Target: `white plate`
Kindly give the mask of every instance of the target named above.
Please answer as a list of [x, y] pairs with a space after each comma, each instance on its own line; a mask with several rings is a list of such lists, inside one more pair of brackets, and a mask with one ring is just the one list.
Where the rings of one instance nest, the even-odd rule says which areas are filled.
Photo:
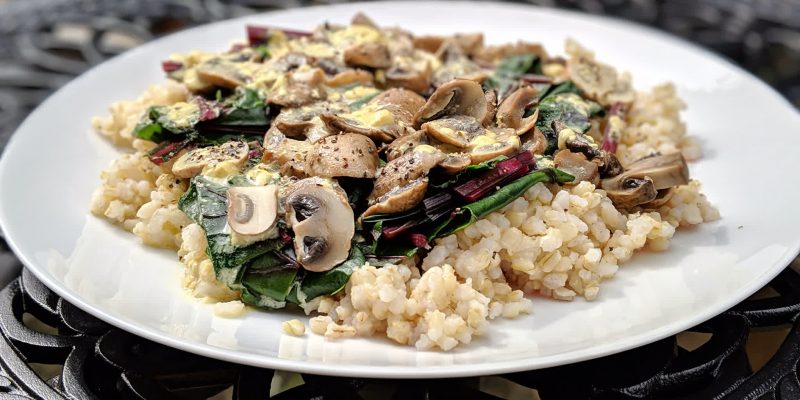
[[[431, 2], [350, 4], [283, 11], [213, 24], [173, 35], [128, 52], [80, 76], [41, 105], [16, 132], [0, 164], [0, 219], [10, 245], [35, 275], [64, 298], [105, 321], [152, 340], [206, 356], [259, 366], [321, 374], [372, 377], [413, 377], [426, 378], [487, 374], [546, 367], [597, 357], [643, 345], [695, 325], [731, 307], [767, 283], [796, 255], [800, 244], [800, 193], [794, 173], [800, 170], [797, 136], [800, 118], [790, 105], [757, 79], [717, 57], [681, 41], [637, 25], [578, 14], [515, 5]], [[636, 86], [642, 89], [671, 79], [690, 108], [684, 115], [691, 133], [702, 139], [706, 157], [691, 167], [692, 176], [703, 181], [705, 191], [722, 212], [723, 220], [691, 230], [679, 231], [669, 252], [638, 255], [603, 285], [598, 301], [564, 303], [534, 298], [535, 314], [517, 319], [493, 321], [487, 335], [452, 352], [421, 352], [380, 339], [326, 340], [310, 334], [300, 338], [281, 335], [280, 323], [294, 316], [284, 312], [251, 312], [241, 319], [215, 318], [210, 305], [197, 303], [180, 289], [181, 268], [174, 253], [141, 246], [136, 237], [87, 213], [90, 195], [99, 182], [98, 173], [119, 153], [90, 129], [90, 117], [103, 114], [112, 100], [137, 97], [149, 84], [163, 79], [158, 62], [172, 53], [199, 49], [224, 49], [233, 40], [243, 38], [246, 22], [308, 29], [325, 20], [343, 23], [361, 9], [383, 24], [398, 24], [419, 33], [447, 33], [455, 31], [484, 31], [489, 43], [523, 39], [541, 41], [554, 53], [561, 51], [565, 37], [574, 36], [613, 66], [632, 72]]]

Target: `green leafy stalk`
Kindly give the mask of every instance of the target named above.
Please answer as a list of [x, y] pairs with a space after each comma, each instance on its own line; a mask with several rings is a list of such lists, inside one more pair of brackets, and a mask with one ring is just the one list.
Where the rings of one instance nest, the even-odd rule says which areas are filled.
[[507, 205], [520, 196], [531, 187], [540, 182], [557, 182], [561, 183], [573, 181], [574, 177], [558, 169], [547, 169], [530, 173], [504, 186], [494, 193], [482, 199], [464, 206], [457, 210], [454, 214], [446, 223], [442, 223], [429, 233], [429, 240], [446, 236], [464, 229], [487, 215]]
[[548, 141], [548, 146], [544, 154], [551, 154], [557, 149], [558, 135], [553, 126], [553, 123], [558, 121], [577, 133], [585, 133], [591, 126], [588, 118], [602, 111], [602, 107], [598, 104], [592, 101], [581, 98], [578, 94], [571, 92], [561, 92], [547, 96], [540, 102], [539, 109], [539, 115], [536, 125]]
[[484, 83], [485, 89], [493, 89], [497, 91], [498, 100], [504, 99], [517, 85], [522, 75], [532, 72], [535, 73], [541, 73], [541, 69], [539, 57], [534, 53], [524, 54], [512, 55], [505, 58], [498, 64], [493, 73]]

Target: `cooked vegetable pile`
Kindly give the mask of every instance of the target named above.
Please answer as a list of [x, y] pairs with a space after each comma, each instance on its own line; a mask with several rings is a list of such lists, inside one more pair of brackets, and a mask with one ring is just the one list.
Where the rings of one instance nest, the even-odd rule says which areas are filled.
[[150, 154], [151, 162], [170, 168], [176, 177], [192, 180], [189, 189], [180, 200], [179, 208], [204, 229], [217, 279], [241, 293], [243, 302], [266, 308], [281, 308], [288, 302], [301, 304], [342, 289], [353, 271], [370, 259], [374, 263], [413, 258], [429, 249], [431, 241], [463, 229], [513, 201], [536, 183], [569, 184], [588, 180], [605, 190], [618, 208], [652, 208], [664, 203], [673, 187], [688, 182], [688, 169], [680, 154], [648, 157], [623, 168], [615, 154], [626, 109], [635, 98], [630, 84], [609, 67], [588, 57], [550, 58], [538, 44], [522, 43], [485, 47], [482, 35], [416, 36], [397, 28], [381, 29], [361, 14], [348, 26], [325, 25], [310, 33], [267, 27], [248, 27], [248, 44], [237, 44], [224, 53], [194, 52], [169, 58], [161, 64], [169, 78], [182, 82], [194, 94], [190, 101], [150, 108], [135, 130], [135, 137], [159, 143]]

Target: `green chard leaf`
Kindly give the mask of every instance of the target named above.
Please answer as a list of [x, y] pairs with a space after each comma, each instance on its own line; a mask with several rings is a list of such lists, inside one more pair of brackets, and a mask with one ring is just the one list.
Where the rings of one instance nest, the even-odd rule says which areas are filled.
[[[194, 126], [199, 121], [200, 115], [200, 109], [191, 105], [182, 104], [173, 106], [151, 106], [133, 130], [133, 135], [138, 138], [155, 142], [160, 142], [170, 139], [170, 137], [181, 137], [186, 135], [194, 130]], [[176, 119], [169, 115], [171, 110], [175, 110], [174, 115], [178, 116]]]
[[236, 247], [231, 242], [230, 235], [225, 232], [227, 221], [227, 202], [226, 193], [228, 186], [209, 181], [201, 176], [196, 176], [191, 182], [189, 190], [179, 200], [178, 206], [187, 216], [204, 229], [208, 243], [207, 252], [213, 264], [216, 275], [218, 279], [234, 289], [241, 289], [241, 280], [244, 270], [245, 264], [258, 257], [283, 247], [286, 243], [279, 239], [272, 239], [259, 242], [243, 247]]
[[485, 89], [493, 89], [497, 91], [498, 100], [504, 99], [507, 94], [515, 87], [522, 76], [527, 73], [541, 73], [541, 67], [539, 57], [534, 53], [524, 54], [512, 55], [505, 58], [497, 65], [493, 73], [484, 83]]
[[247, 88], [239, 88], [236, 93], [229, 102], [231, 107], [219, 117], [212, 122], [216, 125], [241, 126], [265, 126], [268, 124], [266, 104], [264, 100], [260, 95], [258, 91]]
[[548, 146], [544, 154], [551, 154], [557, 149], [558, 134], [553, 127], [553, 123], [557, 120], [577, 133], [584, 133], [589, 129], [591, 125], [589, 121], [590, 117], [602, 111], [602, 107], [598, 104], [592, 101], [581, 98], [578, 94], [571, 92], [562, 92], [548, 95], [539, 103], [539, 115], [536, 125], [548, 141]]
[[245, 303], [267, 308], [282, 308], [293, 285], [299, 270], [296, 265], [289, 263], [274, 252], [270, 252], [255, 258], [249, 263], [241, 278], [242, 289], [242, 299]]
[[557, 182], [561, 183], [573, 181], [574, 177], [558, 169], [549, 169], [532, 172], [504, 186], [494, 193], [482, 199], [464, 206], [457, 210], [454, 216], [445, 223], [438, 226], [436, 230], [430, 233], [430, 240], [446, 236], [464, 229], [487, 215], [507, 205], [522, 195], [531, 187], [540, 182]]

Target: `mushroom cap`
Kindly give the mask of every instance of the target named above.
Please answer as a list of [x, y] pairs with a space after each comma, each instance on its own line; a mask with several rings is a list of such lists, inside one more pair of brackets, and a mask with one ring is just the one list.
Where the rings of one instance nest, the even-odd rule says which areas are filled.
[[267, 185], [265, 186], [245, 186], [232, 187], [227, 190], [228, 207], [227, 212], [227, 221], [232, 230], [243, 235], [259, 235], [273, 227], [277, 219], [277, 185]]
[[596, 185], [599, 181], [598, 164], [588, 160], [584, 154], [571, 152], [570, 150], [562, 150], [557, 152], [553, 160], [557, 167], [575, 177], [571, 184], [576, 184], [582, 181], [587, 181]]
[[470, 143], [474, 138], [484, 134], [486, 130], [479, 121], [473, 117], [464, 115], [456, 115], [438, 119], [424, 123], [421, 127], [429, 136], [443, 143], [449, 144], [461, 148], [466, 148], [470, 146]]
[[331, 181], [316, 177], [296, 181], [289, 189], [284, 201], [286, 223], [294, 230], [294, 247], [298, 262], [307, 270], [317, 272], [326, 271], [347, 260], [355, 230], [354, 215], [343, 190]]
[[364, 86], [373, 86], [373, 74], [368, 71], [360, 69], [348, 69], [344, 71], [339, 72], [325, 81], [325, 84], [330, 87], [336, 87], [356, 84]]
[[507, 134], [498, 136], [492, 139], [490, 143], [476, 145], [471, 148], [469, 155], [472, 164], [476, 164], [485, 161], [489, 160], [502, 155], [510, 155], [516, 153], [520, 146], [520, 140], [518, 136], [511, 134]]
[[431, 72], [430, 65], [426, 63], [426, 68], [422, 69], [417, 69], [393, 66], [386, 70], [384, 75], [387, 87], [394, 88], [404, 88], [417, 93], [423, 93], [427, 91], [431, 84]]
[[688, 183], [689, 179], [688, 167], [681, 153], [653, 156], [642, 159], [628, 166], [626, 170], [614, 177], [601, 180], [601, 186], [617, 206], [627, 208], [648, 203], [656, 199], [657, 191]]
[[249, 151], [249, 147], [244, 141], [231, 141], [218, 145], [192, 149], [177, 159], [172, 166], [172, 171], [175, 176], [181, 178], [190, 178], [198, 174], [208, 167], [213, 167], [223, 162], [230, 161], [241, 167], [247, 159]]
[[653, 181], [645, 177], [644, 179], [630, 178], [617, 180], [617, 178], [606, 179], [601, 181], [601, 186], [617, 208], [630, 208], [653, 201], [657, 196], [657, 192], [653, 185]]
[[472, 164], [470, 154], [462, 152], [458, 152], [454, 153], [450, 153], [446, 154], [445, 158], [439, 163], [439, 166], [444, 169], [447, 173], [452, 174], [458, 173], [466, 168]]
[[368, 201], [370, 205], [374, 204], [381, 197], [392, 191], [424, 176], [444, 158], [444, 154], [435, 149], [431, 152], [427, 151], [412, 151], [387, 163], [381, 170], [375, 180], [373, 190], [368, 197]]
[[241, 74], [231, 63], [218, 59], [212, 59], [197, 66], [196, 70], [197, 76], [204, 81], [217, 86], [235, 90], [236, 87], [245, 85], [246, 77]]
[[383, 108], [389, 110], [393, 115], [396, 121], [408, 125], [413, 124], [413, 117], [425, 103], [425, 99], [415, 92], [401, 88], [392, 88], [379, 94], [370, 101], [376, 104], [383, 106]]
[[319, 140], [305, 156], [305, 171], [307, 175], [329, 178], [336, 177], [375, 178], [379, 164], [378, 151], [372, 140], [365, 136], [353, 133], [344, 133], [344, 134], [328, 136]]
[[544, 154], [547, 147], [547, 140], [542, 132], [538, 128], [534, 127], [533, 130], [521, 136], [522, 143], [521, 147], [524, 151], [528, 151], [532, 154], [537, 155]]
[[688, 167], [684, 158], [680, 152], [670, 154], [653, 156], [641, 159], [629, 165], [626, 170], [621, 176], [638, 178], [646, 176], [652, 180], [656, 190], [661, 190], [680, 185], [688, 184], [689, 180], [689, 174]]
[[376, 141], [383, 142], [390, 142], [396, 137], [400, 135], [403, 131], [399, 126], [393, 125], [379, 128], [362, 126], [356, 121], [344, 118], [338, 115], [330, 113], [322, 113], [320, 118], [330, 131], [337, 133], [342, 132], [347, 132], [354, 133], [366, 136]]
[[530, 117], [524, 117], [525, 109], [538, 101], [539, 91], [530, 86], [525, 86], [519, 88], [505, 98], [499, 106], [497, 110], [496, 117], [497, 125], [500, 127], [515, 129], [517, 134], [521, 135], [526, 133], [533, 129], [538, 119], [539, 112], [538, 107]]
[[567, 62], [567, 70], [573, 83], [588, 97], [592, 99], [599, 99], [603, 95], [613, 90], [617, 79], [616, 71], [612, 67], [596, 61], [586, 55], [578, 55], [580, 56], [570, 58]]
[[487, 90], [484, 95], [487, 105], [487, 110], [486, 114], [484, 118], [481, 122], [483, 126], [489, 126], [495, 118], [498, 109], [497, 98], [497, 92], [494, 90]]
[[423, 144], [427, 144], [427, 137], [424, 132], [420, 130], [400, 136], [385, 147], [385, 153], [387, 161], [391, 161], [411, 151], [416, 147]]
[[384, 44], [376, 42], [364, 42], [352, 45], [344, 50], [343, 55], [344, 62], [349, 66], [358, 67], [383, 68], [389, 68], [392, 64], [391, 56], [388, 47]]
[[426, 122], [447, 116], [462, 115], [470, 116], [479, 121], [483, 121], [487, 112], [487, 102], [482, 88], [480, 84], [472, 80], [456, 78], [438, 87], [424, 105], [416, 114], [414, 118], [415, 124], [418, 126]]
[[364, 212], [360, 218], [375, 214], [386, 214], [403, 212], [411, 209], [423, 200], [428, 186], [428, 177], [423, 177], [410, 182], [403, 186], [394, 188], [393, 190], [376, 199]]

